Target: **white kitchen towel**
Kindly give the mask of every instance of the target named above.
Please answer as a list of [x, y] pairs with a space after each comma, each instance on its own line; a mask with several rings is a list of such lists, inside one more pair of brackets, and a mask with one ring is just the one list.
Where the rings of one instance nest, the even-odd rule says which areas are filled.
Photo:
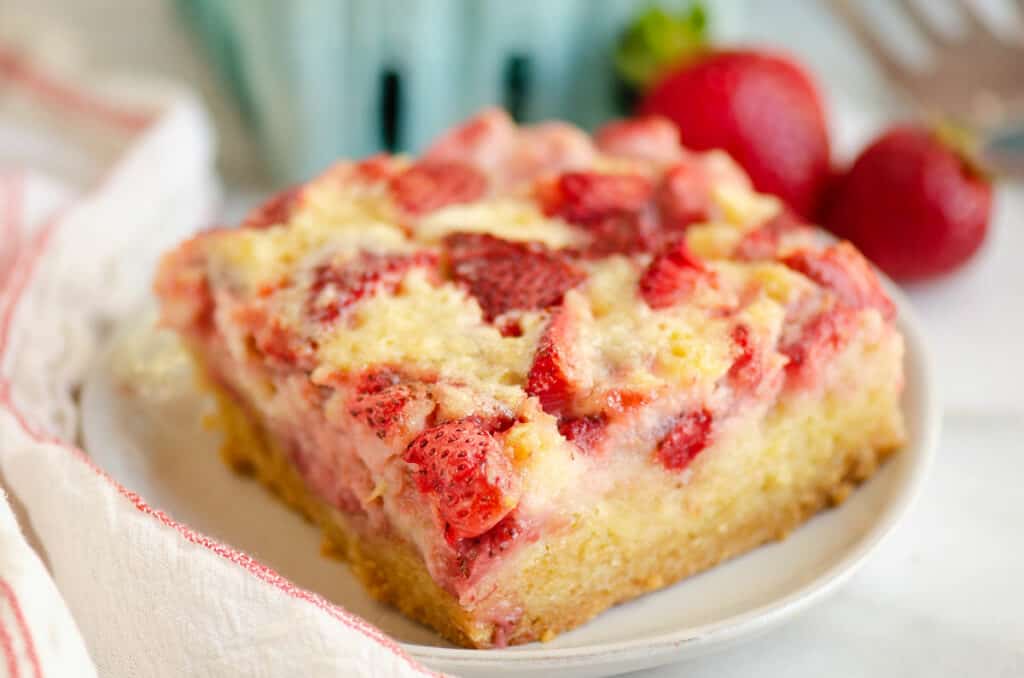
[[44, 565], [25, 539], [4, 493], [0, 489], [0, 674], [9, 677], [41, 678], [45, 676], [95, 676], [96, 672], [82, 639], [71, 616]]
[[[160, 251], [212, 220], [219, 201], [213, 166], [213, 141], [203, 109], [189, 93], [155, 82], [100, 76], [85, 69], [86, 60], [34, 30], [0, 31], [0, 476], [25, 513], [57, 589], [23, 539], [6, 504], [0, 505], [0, 595], [13, 590], [12, 604], [0, 602], [0, 663], [12, 676], [89, 676], [95, 673], [67, 611], [71, 613], [100, 675], [116, 677], [251, 676], [407, 676], [432, 674], [409, 658], [395, 642], [365, 621], [296, 586], [252, 558], [180, 524], [110, 478], [75, 443], [79, 423], [74, 394], [112, 319], [129, 314], [148, 293], [137, 284]], [[0, 16], [0, 28], [15, 25]], [[21, 35], [20, 47], [9, 39]]]

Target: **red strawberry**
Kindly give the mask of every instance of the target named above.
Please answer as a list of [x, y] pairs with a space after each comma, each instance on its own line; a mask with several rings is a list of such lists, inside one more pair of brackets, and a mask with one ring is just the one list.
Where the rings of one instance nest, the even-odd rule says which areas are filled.
[[505, 110], [490, 107], [444, 133], [428, 150], [424, 157], [427, 162], [443, 161], [467, 163], [485, 172], [491, 184], [498, 188], [528, 184], [540, 176], [550, 175], [571, 167], [590, 166], [595, 151], [591, 137], [578, 128], [562, 122], [546, 122], [519, 128]]
[[262, 352], [269, 363], [279, 367], [312, 370], [316, 364], [315, 353], [308, 341], [302, 338], [297, 332], [282, 325], [278, 320], [275, 319], [266, 323], [254, 333], [254, 339], [257, 349]]
[[423, 426], [423, 420], [434, 410], [434, 403], [421, 387], [408, 384], [395, 384], [374, 392], [355, 392], [345, 405], [351, 417], [367, 426], [380, 440], [391, 439], [405, 435]]
[[701, 281], [708, 278], [710, 274], [701, 261], [690, 252], [683, 239], [678, 239], [667, 246], [662, 252], [655, 256], [639, 280], [639, 293], [652, 309], [661, 309], [684, 301]]
[[751, 392], [756, 388], [762, 377], [762, 366], [755, 349], [749, 328], [745, 325], [738, 325], [733, 328], [731, 337], [736, 349], [737, 355], [728, 373], [728, 378], [736, 391], [743, 392]]
[[603, 436], [608, 422], [606, 416], [601, 414], [564, 418], [558, 422], [558, 430], [567, 440], [573, 443], [583, 452], [591, 452], [600, 441]]
[[677, 471], [685, 469], [694, 458], [708, 446], [711, 436], [713, 417], [709, 410], [704, 408], [684, 413], [678, 417], [667, 435], [659, 442], [656, 453], [658, 458], [667, 469]]
[[694, 223], [708, 220], [711, 208], [710, 187], [702, 168], [697, 163], [680, 163], [667, 170], [658, 189], [657, 203], [663, 229], [669, 232], [679, 232]]
[[648, 401], [650, 394], [626, 388], [612, 388], [604, 392], [606, 412], [616, 412], [621, 413], [643, 404]]
[[380, 153], [363, 159], [357, 162], [354, 167], [355, 175], [360, 179], [369, 183], [373, 183], [387, 179], [393, 175], [395, 168], [395, 157], [387, 154]]
[[482, 196], [487, 190], [487, 178], [471, 165], [455, 162], [430, 161], [417, 163], [391, 179], [389, 186], [394, 200], [407, 212], [418, 215], [433, 211], [451, 204], [471, 202]]
[[328, 323], [333, 321], [346, 309], [358, 301], [380, 289], [394, 291], [410, 268], [421, 266], [436, 266], [436, 256], [431, 253], [419, 253], [411, 255], [385, 255], [368, 252], [363, 252], [355, 258], [344, 262], [329, 261], [315, 268], [307, 302], [307, 313], [316, 322]]
[[448, 535], [457, 539], [479, 536], [492, 528], [516, 506], [521, 492], [521, 481], [500, 443], [476, 417], [471, 417], [444, 423], [424, 431], [407, 446], [402, 459], [412, 466], [419, 491], [430, 497]]
[[359, 374], [355, 381], [354, 389], [357, 394], [362, 395], [379, 393], [384, 390], [390, 387], [401, 383], [402, 377], [400, 373], [387, 367], [369, 369], [364, 371]]
[[572, 223], [583, 225], [599, 222], [607, 218], [640, 211], [648, 202], [654, 189], [650, 181], [643, 176], [632, 174], [603, 174], [595, 172], [568, 172], [561, 175], [551, 184], [545, 184], [539, 188], [538, 195], [544, 212], [551, 216], [558, 216]]
[[297, 205], [301, 196], [302, 186], [294, 186], [277, 194], [249, 213], [241, 224], [243, 228], [261, 229], [286, 223]]
[[554, 313], [546, 330], [541, 339], [527, 378], [526, 391], [529, 395], [537, 397], [543, 410], [548, 413], [558, 415], [562, 414], [569, 404], [572, 394], [572, 383], [569, 376], [572, 371], [571, 354], [572, 341], [570, 319], [563, 307]]
[[523, 527], [517, 519], [516, 513], [512, 512], [486, 532], [476, 537], [459, 539], [449, 531], [445, 534], [455, 553], [450, 565], [450, 574], [461, 579], [469, 579], [478, 565], [496, 557], [507, 551], [521, 538], [531, 536], [524, 532]]
[[633, 174], [605, 174], [594, 172], [566, 172], [556, 179], [540, 182], [535, 189], [535, 196], [546, 214], [560, 217], [586, 230], [592, 238], [580, 254], [590, 257], [603, 257], [618, 253], [626, 254], [653, 250], [661, 240], [661, 228], [652, 209], [653, 185], [646, 177]]
[[232, 321], [247, 332], [246, 349], [259, 361], [274, 368], [286, 370], [298, 369], [309, 370], [316, 366], [316, 358], [312, 343], [292, 326], [283, 322], [279, 317], [269, 312], [265, 304], [256, 302], [239, 306], [232, 310]]
[[448, 130], [436, 139], [424, 155], [427, 163], [450, 162], [467, 163], [479, 168], [495, 169], [505, 157], [507, 149], [517, 141], [519, 130], [507, 112], [498, 108], [487, 108], [455, 127]]
[[811, 318], [801, 329], [795, 340], [782, 342], [779, 351], [791, 361], [786, 365], [787, 378], [796, 386], [805, 386], [811, 384], [827, 362], [839, 352], [849, 337], [856, 322], [855, 313], [852, 309], [840, 307], [819, 314]]
[[584, 273], [567, 261], [565, 257], [539, 243], [522, 243], [503, 240], [490, 235], [461, 233], [450, 236], [446, 239], [454, 279], [465, 284], [481, 306], [486, 319], [490, 321], [508, 311], [541, 309], [560, 304], [565, 292], [579, 284], [585, 277]]
[[154, 290], [162, 302], [162, 322], [177, 328], [206, 333], [215, 330], [215, 303], [207, 271], [205, 240], [209, 233], [202, 233], [193, 237], [162, 257], [154, 283]]
[[778, 55], [751, 51], [724, 51], [711, 54], [664, 75], [644, 97], [639, 109], [642, 113], [663, 115], [677, 123], [683, 145], [696, 150], [724, 149], [745, 169], [758, 190], [779, 196], [798, 213], [810, 219], [815, 213], [829, 177], [830, 147], [824, 112], [817, 89], [807, 73], [793, 62]]
[[672, 121], [660, 116], [646, 116], [615, 121], [604, 126], [595, 133], [595, 141], [599, 149], [606, 153], [643, 160], [666, 163], [678, 162], [683, 156], [684, 152], [680, 144], [679, 133]]
[[826, 226], [838, 235], [850, 240], [885, 272], [897, 279], [906, 280], [922, 279], [950, 272], [971, 258], [981, 245], [986, 235], [991, 209], [992, 191], [990, 182], [971, 167], [962, 155], [932, 132], [911, 126], [893, 127], [862, 152], [846, 175], [837, 181], [825, 219]]
[[799, 272], [835, 294], [840, 303], [852, 309], [877, 308], [887, 320], [895, 316], [895, 307], [883, 289], [879, 280], [868, 263], [853, 246], [845, 241], [819, 251], [811, 250], [800, 250], [784, 257], [782, 261], [786, 266]]
[[584, 226], [591, 237], [589, 242], [579, 253], [582, 257], [601, 258], [616, 254], [629, 254], [653, 251], [664, 238], [652, 211], [645, 210], [635, 213], [626, 213], [608, 216]]
[[775, 258], [784, 238], [788, 235], [802, 230], [811, 228], [787, 210], [784, 211], [765, 222], [753, 230], [746, 233], [737, 246], [733, 256], [739, 259], [750, 261], [769, 259]]

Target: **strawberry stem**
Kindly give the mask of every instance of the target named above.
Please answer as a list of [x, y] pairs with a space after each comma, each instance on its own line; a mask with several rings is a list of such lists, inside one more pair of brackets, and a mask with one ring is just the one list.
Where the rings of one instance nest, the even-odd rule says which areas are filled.
[[618, 74], [627, 85], [642, 90], [650, 86], [665, 70], [702, 53], [706, 46], [708, 15], [702, 3], [696, 1], [686, 9], [673, 13], [657, 6], [650, 7], [637, 16], [622, 34], [615, 52], [614, 61]]
[[944, 146], [952, 151], [960, 160], [964, 167], [971, 175], [983, 180], [990, 180], [990, 173], [982, 160], [979, 145], [979, 136], [977, 132], [948, 118], [940, 118], [933, 121], [931, 127], [933, 135]]

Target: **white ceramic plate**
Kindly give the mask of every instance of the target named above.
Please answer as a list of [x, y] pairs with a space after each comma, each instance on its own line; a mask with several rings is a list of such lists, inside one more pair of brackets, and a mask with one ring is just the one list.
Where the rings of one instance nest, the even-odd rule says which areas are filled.
[[917, 492], [937, 439], [939, 407], [932, 391], [925, 351], [910, 309], [895, 293], [907, 342], [907, 386], [904, 401], [909, 428], [909, 445], [839, 508], [819, 515], [784, 541], [764, 547], [669, 588], [612, 609], [591, 622], [552, 641], [499, 650], [470, 650], [453, 647], [422, 627], [370, 599], [344, 565], [319, 557], [319, 533], [252, 482], [241, 480], [226, 469], [217, 455], [218, 439], [199, 424], [206, 401], [192, 387], [187, 361], [169, 336], [153, 331], [151, 314], [128, 323], [114, 340], [118, 361], [100, 360], [83, 392], [83, 439], [99, 464], [122, 483], [181, 521], [254, 555], [300, 585], [316, 592], [366, 618], [402, 642], [409, 653], [431, 667], [465, 676], [555, 675], [561, 678], [605, 675], [686, 660], [759, 634], [824, 597], [845, 582], [895, 524]]

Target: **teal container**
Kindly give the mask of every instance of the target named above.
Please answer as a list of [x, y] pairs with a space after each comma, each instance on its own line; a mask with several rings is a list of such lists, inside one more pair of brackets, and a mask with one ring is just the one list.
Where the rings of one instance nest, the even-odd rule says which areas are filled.
[[[505, 106], [522, 122], [562, 117], [589, 128], [620, 113], [622, 96], [612, 65], [613, 47], [623, 27], [639, 11], [653, 3], [642, 0], [176, 0], [184, 16], [198, 36], [262, 146], [270, 168], [278, 180], [296, 181], [313, 175], [341, 156], [359, 157], [383, 150], [417, 152], [441, 131], [487, 105]], [[737, 0], [720, 0], [709, 7], [715, 34], [726, 33], [737, 17]], [[662, 0], [656, 4], [670, 8], [690, 6], [692, 0]]]

